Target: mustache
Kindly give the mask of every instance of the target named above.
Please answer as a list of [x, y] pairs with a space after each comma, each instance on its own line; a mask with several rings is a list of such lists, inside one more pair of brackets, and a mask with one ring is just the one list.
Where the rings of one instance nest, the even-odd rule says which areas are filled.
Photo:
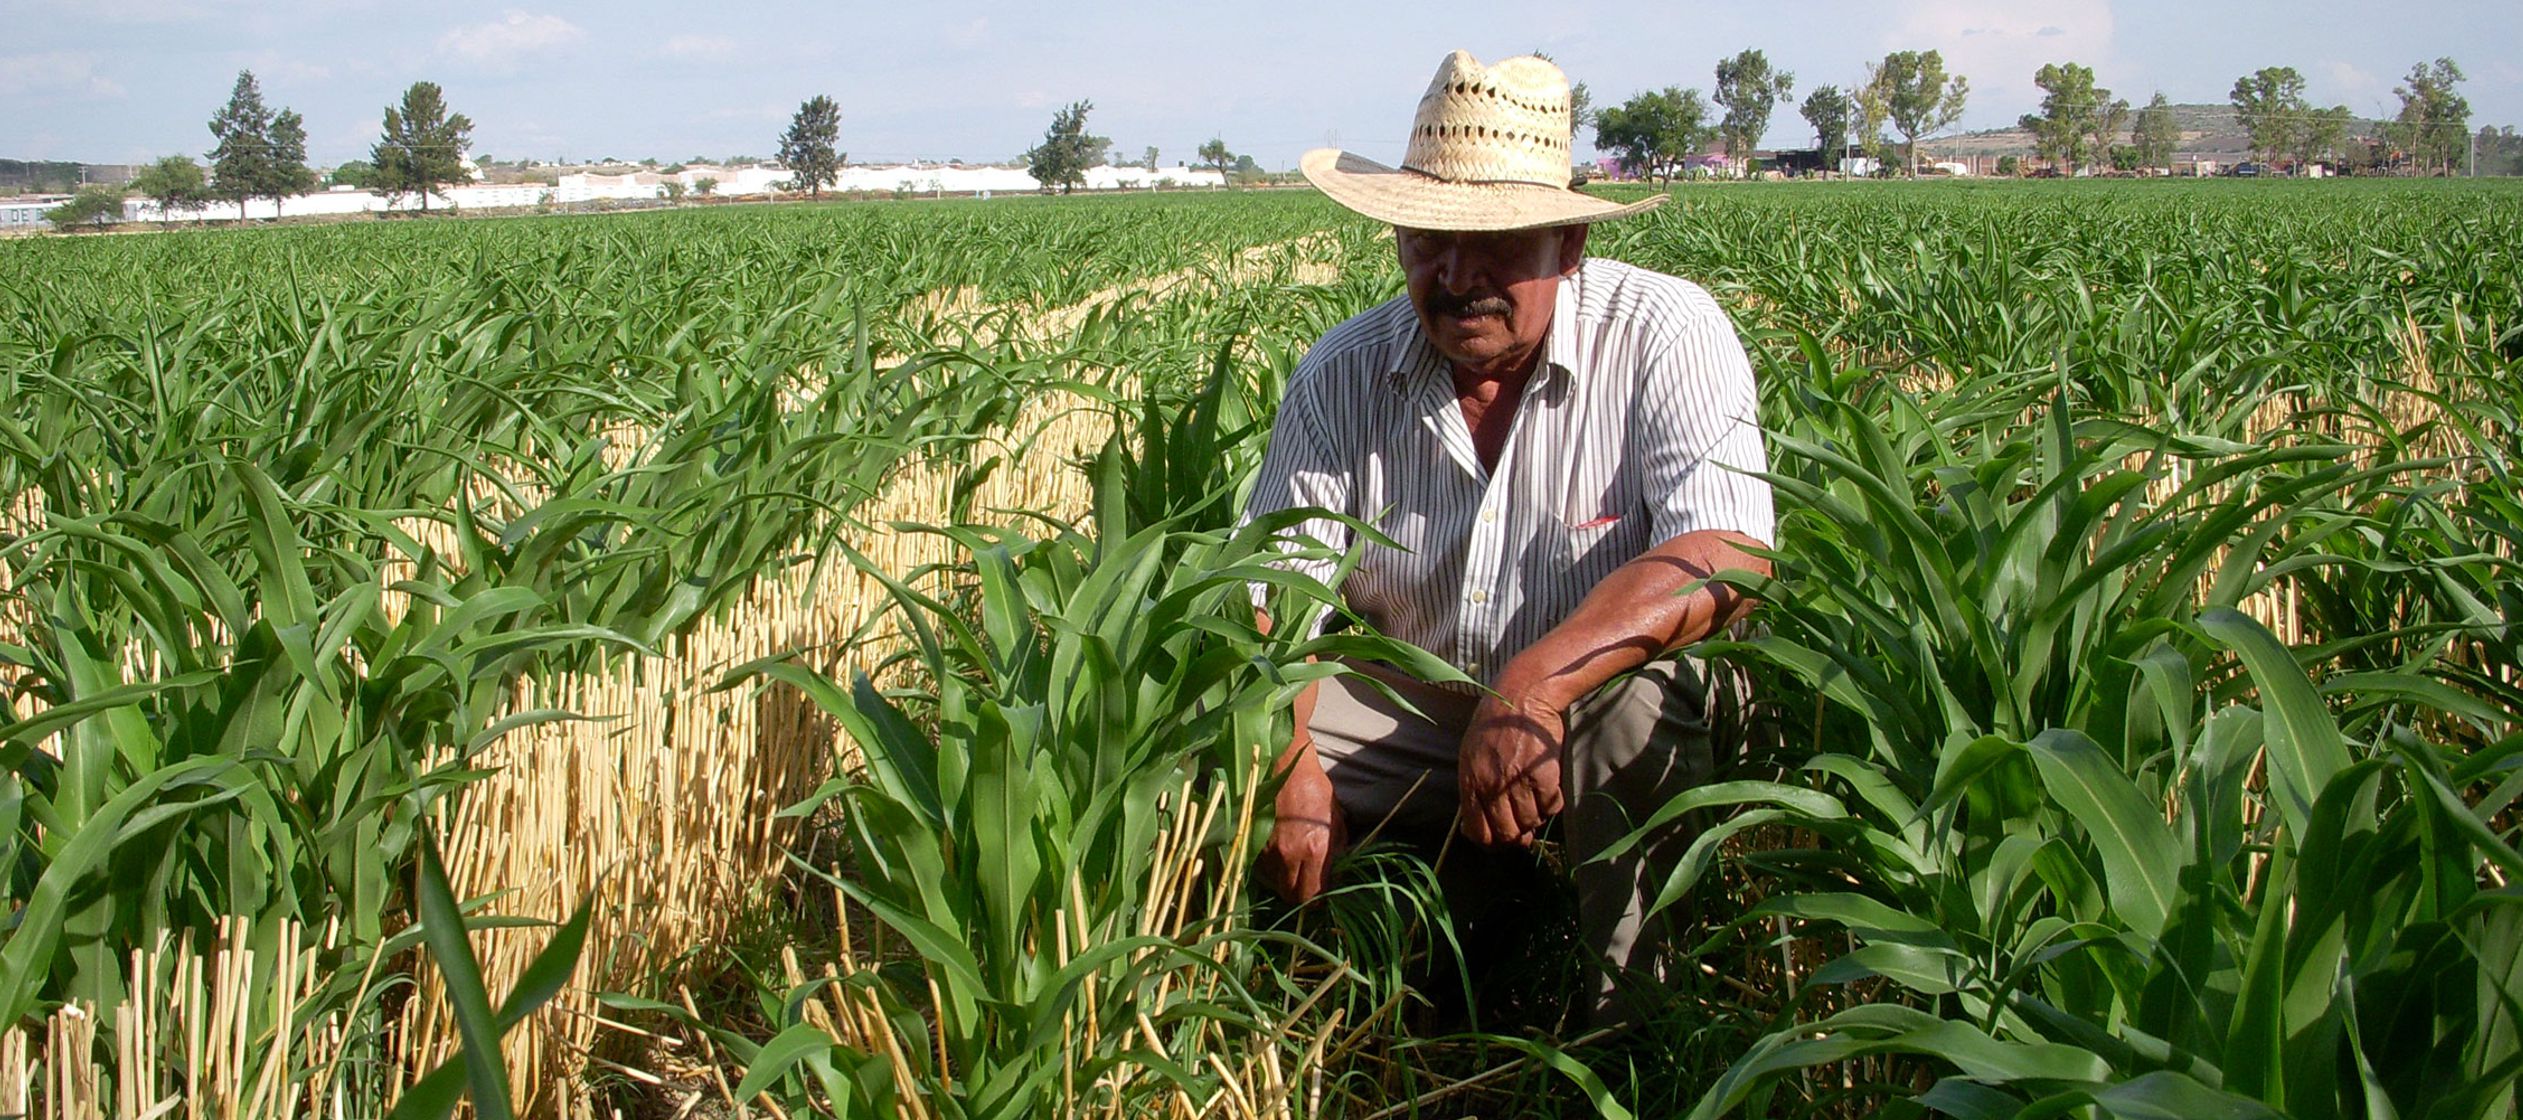
[[1438, 292], [1431, 294], [1427, 301], [1426, 310], [1434, 316], [1453, 316], [1493, 315], [1505, 318], [1513, 307], [1504, 297], [1496, 294], [1475, 292], [1458, 295]]

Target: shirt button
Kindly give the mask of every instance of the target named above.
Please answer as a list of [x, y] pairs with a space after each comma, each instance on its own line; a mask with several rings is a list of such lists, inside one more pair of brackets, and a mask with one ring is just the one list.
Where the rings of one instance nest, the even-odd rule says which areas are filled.
[[1481, 665], [1477, 662], [1469, 662], [1462, 668], [1466, 675], [1477, 676], [1481, 670]]
[[1469, 594], [1470, 601], [1474, 603], [1485, 603], [1488, 598], [1486, 590], [1476, 589]]
[[1481, 513], [1480, 520], [1484, 523], [1494, 523], [1497, 519], [1497, 513], [1493, 510], [1486, 510]]

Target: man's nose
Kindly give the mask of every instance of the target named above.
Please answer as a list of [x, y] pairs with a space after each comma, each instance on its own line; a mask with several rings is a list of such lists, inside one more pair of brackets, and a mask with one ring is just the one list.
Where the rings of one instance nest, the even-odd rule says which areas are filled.
[[1436, 256], [1437, 274], [1440, 284], [1451, 294], [1463, 294], [1476, 288], [1482, 280], [1477, 257], [1465, 251], [1458, 240], [1450, 240]]

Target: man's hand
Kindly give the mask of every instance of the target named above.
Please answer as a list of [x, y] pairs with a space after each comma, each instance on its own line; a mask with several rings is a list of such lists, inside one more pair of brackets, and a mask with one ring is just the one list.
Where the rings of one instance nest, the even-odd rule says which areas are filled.
[[1263, 879], [1274, 891], [1292, 903], [1304, 904], [1325, 889], [1329, 861], [1348, 846], [1345, 821], [1337, 803], [1334, 787], [1311, 748], [1299, 751], [1275, 800], [1276, 818], [1260, 862]]
[[1542, 823], [1563, 809], [1561, 766], [1565, 736], [1565, 718], [1558, 709], [1537, 701], [1508, 702], [1494, 695], [1482, 699], [1464, 736], [1459, 761], [1460, 806], [1458, 824], [1465, 838], [1484, 845], [1531, 846]]

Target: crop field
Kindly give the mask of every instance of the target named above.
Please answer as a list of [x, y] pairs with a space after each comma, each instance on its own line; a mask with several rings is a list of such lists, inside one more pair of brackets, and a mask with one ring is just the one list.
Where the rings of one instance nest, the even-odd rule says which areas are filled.
[[[1264, 583], [1277, 618], [1337, 607], [1331, 590], [1273, 566], [1287, 521], [1236, 524], [1284, 380], [1316, 336], [1401, 288], [1389, 234], [1306, 192], [824, 206], [26, 240], [0, 246], [0, 1003], [0, 1116], [1109, 1117], [1667, 1116], [2514, 1116], [2523, 1104], [2522, 606], [2523, 189], [2462, 183], [1952, 184], [1689, 188], [1656, 213], [1596, 230], [1591, 250], [1700, 280], [1734, 313], [1759, 370], [1781, 525], [1757, 632], [1716, 648], [1759, 682], [1760, 732], [1715, 782], [1668, 806], [1707, 825], [1658, 900], [1689, 916], [1661, 1013], [1628, 1034], [1577, 1036], [1551, 1015], [1575, 967], [1546, 927], [1514, 976], [1467, 976], [1430, 867], [1390, 849], [1356, 853], [1326, 903], [1289, 913], [1250, 882], [1291, 699], [1331, 652], [1414, 656], [1366, 633], [1257, 632], [1249, 589]], [[1431, 1010], [1477, 986], [1472, 1032]]]

